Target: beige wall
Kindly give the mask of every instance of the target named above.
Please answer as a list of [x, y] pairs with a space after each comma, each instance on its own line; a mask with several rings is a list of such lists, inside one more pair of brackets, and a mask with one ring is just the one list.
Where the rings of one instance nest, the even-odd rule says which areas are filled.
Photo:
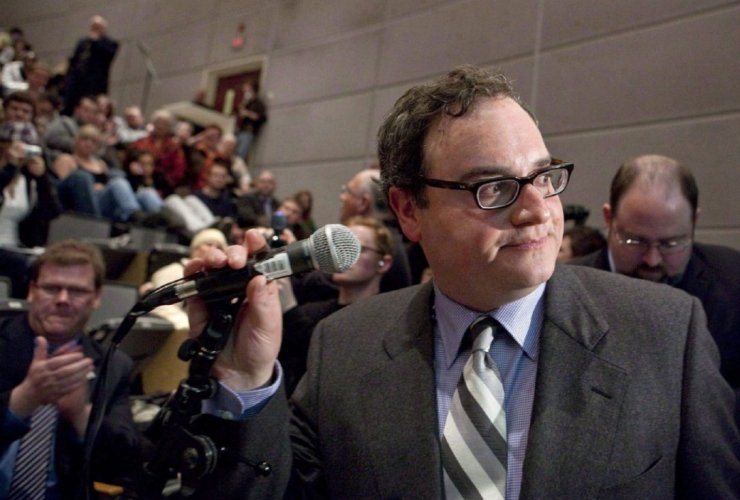
[[[67, 57], [93, 14], [100, 13], [109, 19], [111, 35], [123, 42], [113, 69], [112, 95], [120, 106], [140, 103], [146, 67], [135, 41], [145, 41], [161, 78], [149, 95], [149, 110], [166, 103], [190, 99], [200, 83], [203, 70], [231, 61], [265, 57], [264, 86], [271, 116], [257, 147], [253, 169], [272, 169], [278, 178], [280, 197], [307, 186], [317, 197], [315, 216], [319, 225], [337, 220], [339, 187], [374, 158], [375, 133], [386, 111], [408, 86], [437, 76], [459, 63], [496, 64], [514, 76], [525, 99], [534, 105], [553, 155], [576, 162], [575, 178], [562, 200], [586, 205], [591, 211], [590, 225], [603, 226], [600, 207], [607, 198], [609, 181], [621, 160], [649, 151], [674, 156], [693, 168], [701, 189], [699, 239], [740, 247], [740, 28], [740, 1], [704, 0], [599, 1], [595, 0], [33, 0], [3, 0], [3, 24], [22, 26], [42, 58], [53, 64]], [[242, 21], [246, 27], [246, 42], [242, 50], [233, 50], [229, 43]]]

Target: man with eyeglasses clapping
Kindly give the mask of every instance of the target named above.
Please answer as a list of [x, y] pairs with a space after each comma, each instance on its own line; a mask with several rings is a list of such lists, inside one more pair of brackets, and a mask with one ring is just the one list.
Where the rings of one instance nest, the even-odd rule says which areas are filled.
[[[69, 240], [51, 246], [33, 264], [28, 294], [28, 312], [0, 320], [0, 422], [0, 498], [18, 499], [35, 498], [57, 499], [76, 498], [75, 491], [80, 482], [83, 442], [91, 411], [90, 397], [96, 384], [103, 379], [96, 374], [103, 357], [103, 348], [84, 334], [84, 328], [93, 310], [99, 306], [105, 269], [100, 251], [93, 246]], [[116, 352], [111, 362], [105, 386], [112, 393], [93, 454], [92, 477], [96, 481], [134, 487], [141, 440], [134, 425], [128, 400], [132, 361], [124, 353]]]

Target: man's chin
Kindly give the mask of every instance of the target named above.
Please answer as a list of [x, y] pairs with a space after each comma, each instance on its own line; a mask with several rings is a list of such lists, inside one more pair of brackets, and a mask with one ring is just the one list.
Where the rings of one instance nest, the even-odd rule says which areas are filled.
[[665, 283], [668, 277], [667, 274], [661, 271], [655, 271], [639, 270], [639, 269], [634, 273], [634, 277], [645, 280], [651, 281], [657, 283]]

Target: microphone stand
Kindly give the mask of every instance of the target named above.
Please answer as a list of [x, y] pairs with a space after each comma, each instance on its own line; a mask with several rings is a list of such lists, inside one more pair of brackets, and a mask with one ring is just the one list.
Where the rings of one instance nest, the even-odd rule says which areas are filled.
[[180, 359], [191, 362], [188, 378], [181, 382], [174, 396], [170, 399], [157, 418], [157, 425], [162, 427], [153, 458], [145, 467], [145, 485], [142, 498], [149, 499], [160, 498], [167, 481], [179, 473], [181, 478], [183, 496], [190, 496], [194, 491], [199, 479], [214, 471], [220, 454], [226, 454], [256, 468], [261, 475], [268, 475], [272, 471], [266, 463], [252, 464], [235, 453], [217, 445], [207, 436], [194, 434], [189, 431], [193, 418], [201, 413], [201, 402], [215, 396], [219, 383], [209, 375], [215, 360], [226, 345], [240, 307], [245, 297], [243, 293], [237, 297], [224, 298], [208, 303], [209, 315], [208, 323], [198, 338], [185, 340], [177, 353]]

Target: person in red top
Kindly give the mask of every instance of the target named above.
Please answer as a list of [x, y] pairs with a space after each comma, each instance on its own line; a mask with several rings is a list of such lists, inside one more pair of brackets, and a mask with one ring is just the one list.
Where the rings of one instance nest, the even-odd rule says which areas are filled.
[[187, 162], [181, 144], [172, 136], [171, 131], [173, 123], [173, 117], [167, 110], [157, 110], [152, 116], [153, 129], [149, 135], [133, 143], [132, 148], [152, 153], [155, 159], [155, 170], [164, 173], [167, 181], [173, 189], [181, 185], [187, 169]]

